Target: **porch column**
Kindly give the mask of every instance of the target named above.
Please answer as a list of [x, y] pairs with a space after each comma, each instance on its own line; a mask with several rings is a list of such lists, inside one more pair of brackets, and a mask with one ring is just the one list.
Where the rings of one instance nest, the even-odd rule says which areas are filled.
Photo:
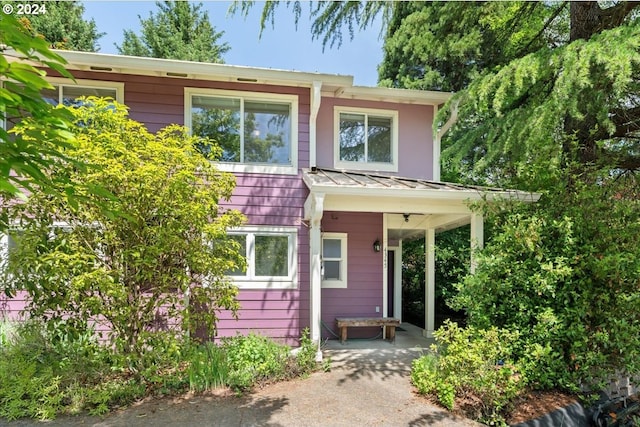
[[425, 285], [425, 336], [432, 339], [435, 328], [435, 228], [428, 228], [426, 231], [425, 253], [426, 257]]
[[475, 271], [477, 264], [475, 255], [475, 251], [483, 248], [484, 244], [484, 229], [483, 218], [482, 214], [474, 213], [471, 216], [470, 228], [471, 230], [470, 234], [471, 256], [470, 272], [473, 274]]
[[318, 351], [316, 359], [322, 361], [322, 354], [320, 350], [321, 336], [321, 231], [321, 222], [323, 214], [324, 193], [316, 194], [312, 193], [310, 196], [310, 208], [308, 214], [310, 221], [310, 338], [318, 344]]

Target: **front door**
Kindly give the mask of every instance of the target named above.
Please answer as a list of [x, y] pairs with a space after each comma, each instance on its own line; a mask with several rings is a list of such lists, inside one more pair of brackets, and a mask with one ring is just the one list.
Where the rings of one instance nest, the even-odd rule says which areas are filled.
[[396, 317], [394, 309], [395, 305], [395, 260], [396, 252], [393, 248], [387, 251], [387, 317]]

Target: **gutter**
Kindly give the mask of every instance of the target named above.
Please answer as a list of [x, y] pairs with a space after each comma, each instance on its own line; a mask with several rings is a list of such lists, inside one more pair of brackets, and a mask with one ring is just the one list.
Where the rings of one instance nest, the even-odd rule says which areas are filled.
[[[451, 115], [445, 124], [436, 132], [433, 143], [433, 181], [441, 181], [441, 167], [440, 163], [441, 157], [441, 139], [455, 123], [457, 120], [458, 114], [459, 100], [455, 100], [451, 109]], [[434, 123], [435, 121], [435, 117], [438, 112], [438, 107], [437, 104], [434, 108]]]

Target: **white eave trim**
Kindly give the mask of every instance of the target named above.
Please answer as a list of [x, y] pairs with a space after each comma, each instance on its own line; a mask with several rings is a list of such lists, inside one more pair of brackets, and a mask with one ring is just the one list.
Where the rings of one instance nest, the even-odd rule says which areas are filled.
[[446, 103], [453, 95], [453, 93], [445, 92], [402, 89], [379, 87], [358, 86], [342, 87], [332, 95], [338, 98], [345, 99], [369, 100], [374, 101], [415, 104], [422, 105], [431, 105], [436, 106]]
[[516, 200], [524, 202], [536, 202], [540, 199], [540, 194], [532, 193], [501, 191], [461, 190], [411, 189], [402, 189], [392, 188], [387, 189], [377, 188], [368, 188], [341, 186], [342, 187], [312, 185], [310, 191], [323, 193], [328, 196], [332, 195], [353, 196], [371, 196], [403, 199], [425, 199], [449, 201], [470, 201], [480, 200], [484, 198], [488, 200]]
[[312, 86], [314, 81], [321, 80], [325, 85], [334, 86], [352, 86], [354, 77], [343, 75], [315, 73], [223, 64], [193, 62], [179, 60], [139, 57], [98, 53], [55, 50], [68, 61], [67, 68], [89, 71], [106, 71], [144, 75], [198, 79], [206, 80], [243, 81], [251, 83], [278, 84], [300, 86]]

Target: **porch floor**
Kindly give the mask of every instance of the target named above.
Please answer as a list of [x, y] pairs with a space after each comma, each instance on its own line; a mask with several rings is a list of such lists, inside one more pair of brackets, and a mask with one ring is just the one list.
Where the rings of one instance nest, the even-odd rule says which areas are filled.
[[418, 353], [429, 351], [430, 345], [434, 343], [433, 339], [425, 338], [422, 334], [423, 329], [408, 323], [401, 323], [400, 328], [396, 328], [396, 334], [394, 344], [381, 338], [375, 339], [364, 339], [350, 338], [342, 345], [339, 339], [325, 340], [322, 345], [322, 350], [328, 350], [329, 352], [337, 350], [407, 350]]

